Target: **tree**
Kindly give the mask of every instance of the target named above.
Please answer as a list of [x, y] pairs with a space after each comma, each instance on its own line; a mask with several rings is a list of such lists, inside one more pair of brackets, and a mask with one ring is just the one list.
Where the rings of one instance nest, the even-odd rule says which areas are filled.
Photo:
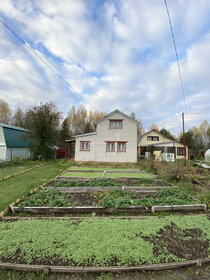
[[97, 112], [90, 111], [89, 113], [83, 105], [80, 105], [77, 110], [73, 105], [71, 108], [68, 114], [68, 121], [70, 128], [71, 132], [72, 130], [73, 135], [75, 135], [92, 132], [95, 131], [95, 127], [93, 123], [101, 118], [107, 113], [95, 111]]
[[150, 126], [150, 130], [154, 130], [155, 129], [157, 131], [159, 131], [158, 127], [155, 123]]
[[56, 144], [58, 136], [59, 121], [61, 116], [61, 112], [58, 112], [57, 107], [52, 103], [41, 104], [30, 109], [26, 114], [26, 125], [32, 132], [31, 136], [33, 140], [31, 147], [34, 157], [36, 158], [41, 155], [43, 159], [50, 158], [54, 152], [52, 147]]
[[[194, 127], [186, 132], [185, 135], [185, 142], [187, 146], [191, 147], [193, 151], [195, 156], [200, 156], [200, 154], [204, 154], [205, 151], [209, 148], [210, 148], [210, 126], [206, 120], [204, 120], [199, 127]], [[179, 139], [183, 144], [183, 135], [181, 132]]]
[[25, 127], [25, 115], [23, 111], [19, 106], [16, 110], [16, 111], [12, 117], [12, 124], [15, 126], [21, 127]]
[[133, 111], [130, 115], [131, 118], [138, 121], [140, 123], [137, 128], [137, 135], [139, 136], [143, 134], [145, 132], [141, 119], [136, 119], [135, 113]]
[[159, 132], [164, 136], [170, 138], [174, 140], [176, 140], [175, 136], [174, 136], [169, 132], [171, 131], [169, 131], [164, 128], [162, 128]]
[[65, 146], [66, 140], [71, 138], [72, 137], [72, 133], [69, 128], [68, 118], [65, 118], [61, 125], [60, 135], [59, 144], [61, 146]]
[[[194, 143], [194, 137], [192, 129], [188, 130], [185, 134], [185, 143], [188, 147], [192, 147], [193, 149]], [[183, 134], [181, 134], [179, 138], [179, 140], [182, 144], [184, 142], [183, 139]]]
[[11, 115], [11, 109], [9, 107], [8, 103], [2, 99], [0, 99], [0, 122], [8, 124], [10, 123]]

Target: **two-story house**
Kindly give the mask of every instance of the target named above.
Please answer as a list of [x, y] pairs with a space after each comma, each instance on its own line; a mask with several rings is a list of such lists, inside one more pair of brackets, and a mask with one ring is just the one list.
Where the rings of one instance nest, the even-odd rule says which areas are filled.
[[[151, 148], [152, 146], [154, 151], [161, 151], [161, 155], [162, 159], [170, 161], [175, 161], [175, 159], [184, 159], [184, 146], [183, 144], [163, 135], [154, 129], [144, 134], [143, 134], [138, 138], [137, 145], [138, 154], [139, 156], [149, 158], [150, 154]], [[188, 160], [188, 148], [186, 145], [186, 157]]]
[[140, 123], [117, 109], [98, 120], [98, 121], [94, 123], [96, 127], [96, 132], [89, 133], [75, 136], [76, 141], [75, 150], [75, 161], [85, 162], [85, 161], [108, 162], [137, 162], [137, 150], [136, 146], [137, 140], [137, 127]]

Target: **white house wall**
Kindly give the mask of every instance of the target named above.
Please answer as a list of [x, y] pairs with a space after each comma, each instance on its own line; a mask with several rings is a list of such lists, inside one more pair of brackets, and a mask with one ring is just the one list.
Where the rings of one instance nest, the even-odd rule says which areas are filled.
[[29, 159], [30, 157], [30, 152], [28, 148], [15, 148], [11, 147], [13, 148], [7, 148], [6, 151], [6, 155], [5, 159], [6, 161], [10, 161], [10, 160], [15, 158], [24, 159]]
[[[137, 124], [125, 117], [118, 113], [113, 114], [97, 124], [96, 134], [87, 136], [79, 137], [76, 138], [76, 146], [75, 161], [87, 161], [110, 162], [137, 162]], [[109, 119], [123, 119], [123, 129], [109, 129]], [[80, 151], [80, 141], [90, 141], [90, 151]], [[106, 152], [106, 142], [110, 142], [115, 142], [115, 152]], [[117, 142], [126, 142], [126, 152], [117, 152]]]
[[2, 125], [1, 127], [0, 125], [0, 161], [4, 161], [5, 160], [6, 152], [6, 146], [4, 134]]

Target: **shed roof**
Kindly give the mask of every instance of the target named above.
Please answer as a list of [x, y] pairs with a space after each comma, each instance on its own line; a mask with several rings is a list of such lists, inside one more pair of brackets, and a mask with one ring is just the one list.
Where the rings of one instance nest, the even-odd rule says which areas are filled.
[[3, 127], [3, 131], [5, 139], [6, 145], [8, 147], [27, 148], [29, 147], [32, 141], [30, 137], [29, 138], [30, 131], [23, 128], [18, 127], [2, 123], [0, 123], [0, 126]]
[[19, 127], [8, 124], [2, 123], [0, 121], [0, 126], [7, 128], [13, 129], [21, 131], [30, 132], [30, 131], [24, 128]]

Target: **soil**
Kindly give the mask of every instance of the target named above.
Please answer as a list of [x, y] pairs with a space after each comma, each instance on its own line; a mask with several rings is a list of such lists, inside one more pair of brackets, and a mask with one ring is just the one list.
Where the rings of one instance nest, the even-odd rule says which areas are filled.
[[165, 250], [178, 257], [179, 258], [187, 258], [188, 260], [200, 258], [204, 258], [208, 257], [208, 252], [209, 242], [203, 238], [203, 232], [198, 228], [185, 230], [179, 229], [176, 225], [172, 223], [171, 226], [168, 226], [158, 232], [158, 238], [157, 236], [152, 239], [144, 238], [150, 241], [154, 246], [154, 255], [157, 256], [161, 254], [165, 255], [164, 254]]
[[[86, 192], [88, 193], [79, 193], [69, 194], [67, 195], [68, 197], [69, 202], [74, 204], [86, 206], [92, 206], [97, 204], [98, 205], [101, 200], [106, 194], [106, 192], [101, 192], [95, 193]], [[140, 199], [143, 197], [148, 197], [152, 198], [155, 196], [151, 194], [148, 195], [139, 193], [134, 193], [130, 192], [132, 196], [133, 199]]]

